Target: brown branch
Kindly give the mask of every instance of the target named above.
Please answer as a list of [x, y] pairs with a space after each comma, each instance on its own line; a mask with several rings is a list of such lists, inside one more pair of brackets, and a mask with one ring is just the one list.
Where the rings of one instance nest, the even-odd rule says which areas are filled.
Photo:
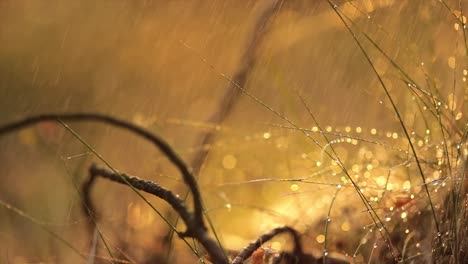
[[[123, 173], [117, 174], [110, 170], [100, 167], [93, 163], [89, 169], [90, 177], [88, 182], [84, 186], [84, 190], [83, 190], [85, 201], [91, 202], [89, 190], [97, 177], [101, 177], [105, 179], [125, 185], [129, 184], [136, 189], [153, 195], [160, 198], [170, 204], [173, 209], [180, 215], [188, 229], [195, 229], [199, 228], [195, 222], [191, 214], [183, 201], [179, 198], [172, 191], [168, 190], [156, 183]], [[92, 203], [88, 204], [88, 208], [93, 208]]]
[[150, 132], [140, 127], [125, 121], [101, 114], [93, 113], [73, 113], [69, 114], [46, 114], [28, 117], [24, 119], [1, 126], [0, 127], [0, 136], [37, 123], [47, 121], [56, 121], [60, 120], [67, 121], [96, 121], [104, 123], [130, 131], [149, 141], [165, 154], [168, 159], [176, 166], [181, 173], [185, 182], [192, 192], [194, 205], [194, 220], [200, 228], [207, 229], [203, 220], [201, 196], [198, 185], [194, 176], [185, 163], [171, 147], [167, 142]]
[[216, 242], [208, 235], [207, 230], [202, 228], [194, 218], [192, 213], [190, 213], [183, 200], [179, 198], [172, 191], [168, 190], [156, 183], [123, 173], [115, 173], [111, 171], [93, 164], [89, 169], [90, 175], [89, 180], [85, 183], [83, 192], [85, 196], [85, 200], [91, 204], [86, 204], [87, 208], [93, 208], [90, 196], [90, 189], [97, 178], [100, 177], [122, 184], [126, 185], [130, 184], [134, 188], [156, 196], [169, 203], [182, 219], [187, 227], [187, 231], [185, 235], [197, 239], [204, 247], [215, 263], [229, 263], [225, 258], [222, 250]]
[[90, 188], [93, 186], [96, 176], [100, 176], [122, 184], [129, 184], [135, 188], [152, 194], [166, 201], [174, 208], [184, 221], [187, 227], [187, 232], [178, 235], [192, 237], [198, 240], [204, 247], [215, 263], [229, 263], [220, 247], [209, 235], [202, 216], [202, 206], [200, 190], [194, 176], [188, 168], [185, 163], [174, 151], [167, 142], [148, 131], [131, 123], [108, 116], [94, 113], [76, 113], [72, 114], [47, 114], [28, 117], [19, 121], [0, 126], [0, 136], [43, 121], [96, 121], [104, 123], [130, 131], [149, 141], [165, 154], [172, 163], [178, 168], [182, 175], [185, 182], [192, 192], [194, 204], [194, 212], [190, 213], [183, 201], [178, 198], [175, 194], [155, 183], [123, 174], [118, 174], [93, 165], [90, 169], [91, 177], [84, 185], [85, 202], [89, 207], [89, 211], [94, 211], [90, 197]]
[[269, 232], [260, 236], [256, 241], [251, 243], [242, 250], [232, 262], [232, 264], [241, 264], [252, 255], [254, 251], [261, 247], [262, 244], [270, 240], [279, 234], [288, 233], [292, 235], [294, 243], [293, 255], [298, 256], [303, 256], [303, 251], [301, 246], [300, 241], [299, 233], [294, 229], [290, 227], [286, 226], [282, 227], [276, 228]]
[[[190, 212], [183, 201], [172, 192], [153, 182], [145, 180], [122, 173], [118, 173], [93, 165], [90, 168], [90, 178], [83, 186], [85, 204], [88, 212], [94, 212], [90, 196], [90, 190], [94, 184], [96, 177], [102, 177], [121, 184], [129, 184], [134, 188], [155, 195], [170, 204], [183, 220], [187, 227], [187, 232], [178, 235], [193, 237], [198, 240], [198, 242], [204, 246], [214, 263], [225, 264], [229, 263], [225, 256], [221, 247], [209, 235], [202, 216], [201, 194], [194, 176], [183, 161], [165, 141], [148, 131], [133, 124], [106, 115], [90, 113], [76, 114], [51, 114], [34, 116], [23, 119], [19, 121], [0, 126], [0, 136], [43, 121], [97, 121], [105, 123], [128, 130], [151, 142], [168, 157], [171, 162], [177, 167], [182, 174], [184, 181], [192, 191], [195, 208], [193, 213]], [[256, 250], [264, 243], [270, 240], [278, 234], [287, 233], [292, 235], [294, 242], [294, 247], [293, 254], [297, 256], [304, 256], [300, 243], [299, 232], [288, 226], [275, 229], [268, 233], [262, 235], [254, 242], [245, 247], [232, 262], [232, 264], [241, 264]]]

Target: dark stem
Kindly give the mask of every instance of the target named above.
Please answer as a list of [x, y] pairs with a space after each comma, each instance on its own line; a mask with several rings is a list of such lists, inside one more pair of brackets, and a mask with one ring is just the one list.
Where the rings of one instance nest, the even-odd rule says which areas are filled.
[[[180, 215], [189, 230], [199, 228], [194, 221], [191, 214], [183, 201], [179, 198], [172, 191], [168, 190], [156, 183], [123, 173], [117, 174], [110, 170], [100, 167], [93, 163], [89, 169], [90, 175], [90, 180], [86, 183], [85, 188], [88, 188], [88, 191], [84, 192], [85, 197], [85, 201], [89, 202], [91, 201], [89, 189], [91, 186], [88, 182], [93, 182], [98, 177], [100, 177], [125, 185], [129, 184], [136, 189], [153, 195], [160, 198], [170, 204], [175, 211]], [[93, 206], [88, 205], [88, 208], [93, 208]]]
[[71, 114], [46, 114], [28, 117], [24, 119], [4, 125], [0, 126], [0, 136], [40, 122], [49, 121], [96, 121], [108, 124], [128, 130], [151, 142], [178, 168], [182, 175], [185, 182], [191, 190], [193, 196], [194, 208], [193, 214], [189, 212], [183, 201], [170, 191], [155, 183], [126, 175], [112, 172], [94, 165], [90, 169], [90, 178], [85, 184], [84, 188], [85, 200], [85, 204], [90, 206], [88, 210], [92, 212], [94, 211], [91, 201], [90, 194], [90, 190], [94, 183], [96, 176], [100, 176], [122, 184], [129, 184], [135, 188], [152, 194], [166, 201], [174, 208], [184, 221], [187, 227], [187, 232], [178, 235], [192, 237], [198, 240], [205, 248], [215, 263], [228, 263], [223, 251], [219, 246], [208, 234], [203, 218], [202, 211], [203, 213], [200, 190], [194, 176], [185, 163], [175, 152], [166, 141], [146, 130], [131, 123], [101, 114], [91, 113], [73, 113]]
[[[90, 193], [90, 189], [97, 178], [100, 177], [122, 184], [127, 185], [129, 184], [136, 189], [156, 196], [169, 203], [182, 219], [187, 227], [186, 235], [195, 238], [201, 243], [212, 258], [217, 263], [228, 263], [221, 248], [218, 245], [208, 234], [206, 229], [202, 228], [195, 220], [192, 214], [190, 213], [185, 204], [177, 195], [156, 183], [123, 173], [118, 174], [94, 164], [89, 168], [90, 176], [89, 181], [86, 182], [84, 187], [85, 201], [91, 203]], [[93, 208], [92, 204], [87, 204], [87, 208]]]
[[165, 154], [168, 159], [176, 166], [181, 173], [184, 181], [188, 185], [193, 196], [195, 222], [202, 228], [207, 229], [203, 220], [201, 196], [198, 186], [194, 176], [185, 163], [171, 147], [167, 142], [150, 132], [140, 127], [125, 121], [101, 114], [93, 113], [72, 113], [70, 114], [46, 114], [28, 117], [19, 121], [4, 125], [0, 127], [0, 135], [2, 135], [40, 122], [49, 121], [56, 121], [60, 120], [67, 121], [96, 121], [109, 124], [113, 126], [122, 128], [130, 131], [149, 141]]
[[242, 250], [232, 262], [232, 264], [241, 264], [252, 255], [254, 251], [261, 247], [261, 245], [270, 240], [279, 234], [288, 233], [292, 235], [294, 243], [293, 255], [298, 256], [303, 256], [303, 251], [301, 246], [300, 241], [299, 233], [294, 229], [290, 227], [286, 226], [282, 227], [276, 228], [269, 232], [260, 236], [256, 241], [251, 243]]

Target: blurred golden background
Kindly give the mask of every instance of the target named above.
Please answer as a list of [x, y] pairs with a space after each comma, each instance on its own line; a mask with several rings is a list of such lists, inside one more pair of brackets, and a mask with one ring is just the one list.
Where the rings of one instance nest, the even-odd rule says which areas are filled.
[[[0, 99], [1, 124], [38, 113], [99, 112], [134, 122], [154, 132], [167, 140], [197, 173], [207, 212], [225, 248], [237, 251], [260, 234], [276, 226], [291, 225], [304, 233], [305, 248], [318, 255], [323, 250], [325, 221], [330, 215], [329, 250], [351, 256], [355, 253], [367, 261], [375, 240], [382, 249], [385, 244], [367, 236], [364, 227], [372, 224], [356, 192], [339, 167], [325, 153], [332, 146], [361, 188], [391, 225], [404, 220], [404, 210], [394, 213], [382, 208], [399, 207], [398, 202], [414, 199], [422, 209], [428, 205], [421, 178], [409, 151], [408, 140], [377, 76], [353, 37], [327, 1], [220, 1], [87, 1], [20, 1], [0, 0]], [[343, 15], [390, 93], [424, 163], [423, 168], [428, 181], [448, 178], [441, 169], [445, 159], [444, 143], [454, 150], [460, 141], [462, 162], [448, 158], [454, 169], [463, 173], [467, 152], [462, 137], [466, 132], [467, 70], [462, 10], [456, 1], [430, 1], [357, 0], [336, 2], [338, 12]], [[90, 236], [85, 230], [89, 220], [81, 211], [80, 185], [86, 180], [88, 166], [98, 159], [59, 123], [44, 123], [0, 138], [1, 179], [0, 186], [0, 263], [83, 263], [82, 259], [63, 242], [39, 227], [44, 226], [57, 234], [81, 253], [88, 255]], [[135, 263], [193, 263], [197, 259], [178, 238], [174, 238], [172, 254], [163, 240], [169, 231], [167, 225], [129, 188], [101, 180], [92, 195], [101, 217], [97, 224], [119, 259]], [[185, 197], [187, 191], [176, 171], [158, 151], [129, 133], [95, 123], [68, 124], [118, 170], [157, 182]], [[177, 217], [163, 201], [144, 195], [173, 222]], [[35, 219], [30, 221], [4, 204], [12, 205]], [[276, 249], [284, 247], [285, 239], [269, 244]], [[233, 82], [246, 89], [256, 100], [241, 92]], [[318, 132], [320, 126], [328, 135], [328, 143]], [[99, 242], [99, 256], [109, 257]], [[306, 134], [310, 134], [324, 149], [319, 148]], [[319, 125], [314, 122], [306, 107], [311, 110]], [[293, 126], [311, 130], [304, 134]], [[433, 114], [441, 111], [442, 122]]]

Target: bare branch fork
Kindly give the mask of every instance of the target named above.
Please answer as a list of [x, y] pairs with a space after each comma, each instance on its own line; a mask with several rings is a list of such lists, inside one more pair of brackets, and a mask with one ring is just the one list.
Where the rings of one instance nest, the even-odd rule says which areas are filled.
[[[186, 164], [170, 146], [166, 141], [146, 130], [140, 127], [125, 121], [101, 114], [93, 113], [73, 113], [71, 114], [47, 114], [28, 117], [24, 119], [1, 126], [0, 127], [0, 136], [44, 121], [95, 121], [104, 123], [130, 131], [149, 141], [165, 154], [168, 159], [176, 166], [181, 173], [184, 181], [187, 185], [192, 193], [194, 206], [194, 212], [190, 213], [184, 203], [173, 193], [156, 184], [146, 181], [124, 175], [111, 177], [111, 174], [93, 165], [90, 169], [91, 175], [100, 175], [104, 177], [110, 178], [114, 181], [122, 183], [126, 180], [136, 188], [153, 194], [169, 203], [180, 215], [183, 219], [187, 227], [187, 231], [178, 235], [196, 238], [205, 248], [217, 263], [228, 263], [224, 256], [222, 249], [218, 246], [216, 242], [209, 237], [205, 223], [203, 219], [201, 196], [199, 188], [194, 176], [191, 172]], [[94, 181], [93, 176], [87, 183], [90, 187]], [[85, 201], [90, 205], [89, 197], [85, 197]]]
[[97, 178], [100, 177], [122, 184], [126, 185], [130, 184], [134, 188], [156, 196], [169, 203], [182, 219], [190, 232], [179, 233], [179, 236], [193, 237], [199, 241], [216, 263], [228, 263], [228, 260], [224, 256], [223, 249], [219, 247], [218, 243], [210, 237], [206, 229], [199, 225], [195, 220], [192, 213], [188, 209], [183, 200], [182, 200], [175, 194], [156, 183], [123, 173], [114, 173], [114, 172], [98, 166], [93, 163], [89, 169], [90, 177], [83, 187], [83, 191], [86, 208], [94, 212], [94, 207], [92, 204], [90, 196], [90, 190]]
[[[203, 217], [203, 211], [200, 190], [194, 176], [191, 171], [185, 163], [170, 146], [167, 142], [150, 132], [140, 127], [125, 121], [101, 114], [93, 113], [73, 113], [71, 114], [46, 114], [28, 117], [24, 119], [4, 125], [0, 126], [0, 136], [4, 135], [40, 122], [49, 121], [95, 121], [104, 123], [130, 131], [149, 141], [159, 149], [178, 168], [182, 175], [193, 196], [194, 212], [190, 212], [183, 200], [177, 197], [172, 191], [168, 190], [156, 183], [121, 173], [117, 173], [98, 166], [94, 164], [89, 168], [90, 177], [83, 187], [85, 204], [93, 211], [90, 195], [90, 190], [94, 183], [97, 177], [102, 177], [121, 184], [129, 184], [136, 189], [155, 195], [170, 204], [183, 220], [187, 228], [186, 232], [178, 234], [183, 237], [192, 237], [202, 244], [214, 263], [228, 264], [229, 260], [225, 256], [222, 248], [209, 235]], [[287, 227], [281, 227], [273, 230], [261, 236], [254, 242], [245, 247], [234, 260], [232, 264], [241, 264], [256, 250], [264, 243], [281, 233], [288, 233], [292, 234], [294, 242], [294, 250], [293, 254], [299, 256], [303, 254], [300, 244], [299, 234], [293, 228]]]
[[[165, 140], [142, 128], [131, 123], [102, 114], [90, 113], [74, 113], [72, 114], [47, 114], [29, 117], [22, 120], [5, 125], [0, 127], [0, 135], [7, 133], [44, 121], [56, 121], [60, 120], [67, 121], [96, 121], [109, 124], [113, 126], [122, 128], [128, 130], [149, 141], [155, 145], [160, 151], [164, 153], [169, 160], [176, 166], [181, 173], [184, 181], [188, 186], [193, 195], [194, 209], [194, 220], [200, 228], [207, 229], [203, 221], [201, 195], [196, 181], [194, 177], [186, 164], [170, 146]], [[189, 237], [192, 230], [188, 229], [186, 232]]]
[[194, 221], [188, 209], [183, 201], [175, 195], [172, 191], [168, 190], [156, 183], [123, 173], [117, 174], [110, 170], [100, 167], [96, 164], [92, 164], [89, 169], [89, 173], [90, 177], [83, 187], [83, 191], [86, 205], [93, 212], [95, 211], [90, 198], [90, 190], [97, 177], [101, 177], [119, 183], [126, 185], [128, 184], [132, 185], [135, 189], [140, 190], [153, 195], [162, 199], [169, 203], [172, 207], [181, 217], [186, 224]]

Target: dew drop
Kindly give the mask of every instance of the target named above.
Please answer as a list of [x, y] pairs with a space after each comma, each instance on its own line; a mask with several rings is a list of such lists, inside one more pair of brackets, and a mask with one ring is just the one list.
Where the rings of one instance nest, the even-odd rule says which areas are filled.
[[222, 164], [225, 169], [231, 169], [235, 168], [237, 163], [237, 159], [232, 155], [226, 155], [223, 159]]
[[456, 61], [455, 57], [451, 56], [453, 57], [449, 57], [447, 61], [448, 65], [451, 69], [455, 69], [456, 65]]
[[347, 221], [346, 221], [342, 223], [341, 228], [342, 230], [346, 232], [350, 230], [351, 228], [350, 223]]
[[319, 243], [324, 243], [325, 239], [325, 236], [321, 234], [322, 235], [319, 235], [316, 237], [316, 241]]
[[297, 184], [293, 184], [290, 186], [290, 190], [294, 192], [298, 191], [299, 187], [299, 185]]

